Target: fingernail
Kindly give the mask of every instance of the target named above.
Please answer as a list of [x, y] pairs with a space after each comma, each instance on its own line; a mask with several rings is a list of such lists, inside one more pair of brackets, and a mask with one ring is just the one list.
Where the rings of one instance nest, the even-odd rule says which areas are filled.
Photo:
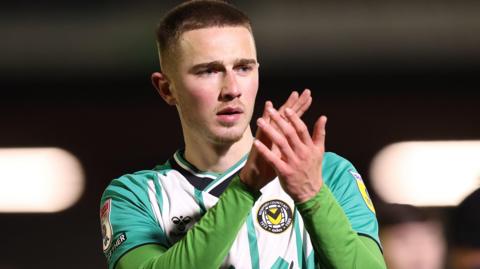
[[292, 109], [288, 108], [287, 109], [286, 107], [285, 112], [287, 115], [288, 116], [294, 115], [293, 114], [293, 113]]
[[263, 118], [259, 118], [258, 120], [257, 118], [257, 125], [262, 126], [265, 124], [264, 119]]
[[270, 106], [267, 110], [270, 114], [274, 114], [275, 112], [276, 111], [272, 108]]

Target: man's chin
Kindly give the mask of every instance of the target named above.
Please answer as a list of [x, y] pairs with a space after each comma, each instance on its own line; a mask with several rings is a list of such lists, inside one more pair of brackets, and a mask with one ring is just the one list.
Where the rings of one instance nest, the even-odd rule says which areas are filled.
[[226, 145], [228, 144], [232, 144], [238, 142], [242, 137], [242, 135], [240, 134], [229, 134], [227, 135], [219, 135], [214, 138], [216, 144]]
[[226, 130], [221, 130], [223, 131], [215, 134], [214, 133], [213, 139], [216, 144], [220, 144], [224, 145], [228, 144], [232, 144], [239, 141], [243, 136], [246, 128], [243, 128], [243, 130], [240, 130], [237, 125], [237, 127], [226, 128]]

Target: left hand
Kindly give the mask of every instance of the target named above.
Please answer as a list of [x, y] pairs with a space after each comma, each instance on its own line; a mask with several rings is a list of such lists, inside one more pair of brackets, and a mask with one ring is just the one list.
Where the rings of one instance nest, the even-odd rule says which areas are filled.
[[[286, 118], [284, 118], [272, 106], [267, 109], [270, 118], [270, 122], [262, 118], [257, 119], [257, 124], [265, 134], [280, 151], [281, 155], [277, 154], [269, 147], [258, 140], [255, 140], [254, 145], [263, 158], [274, 168], [284, 189], [292, 198], [296, 202], [304, 202], [316, 195], [319, 191], [323, 184], [322, 173], [322, 164], [325, 147], [325, 127], [327, 118], [323, 115], [316, 121], [312, 137], [310, 135], [308, 129], [304, 122], [292, 110], [287, 108], [285, 111]], [[277, 128], [272, 128], [274, 123]]]
[[[276, 177], [276, 173], [272, 167], [266, 160], [262, 158], [252, 144], [252, 149], [245, 165], [240, 172], [241, 181], [252, 190], [259, 190]], [[299, 97], [298, 92], [293, 91], [283, 106], [278, 111], [281, 117], [286, 117], [285, 113], [285, 109], [288, 108], [294, 113], [301, 117], [305, 111], [309, 108], [312, 100], [310, 90], [305, 89]], [[273, 148], [273, 152], [278, 155], [280, 155], [280, 153], [272, 143], [268, 137], [264, 134], [260, 128], [257, 129], [255, 140], [262, 141], [263, 144]], [[264, 111], [262, 118], [266, 121], [270, 122], [270, 118], [267, 110], [274, 107], [271, 102], [267, 101], [265, 105]]]

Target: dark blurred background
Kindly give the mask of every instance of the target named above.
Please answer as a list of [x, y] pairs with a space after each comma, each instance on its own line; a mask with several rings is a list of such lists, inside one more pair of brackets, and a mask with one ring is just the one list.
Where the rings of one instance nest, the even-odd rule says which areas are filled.
[[[47, 268], [107, 268], [102, 252], [99, 222], [99, 199], [104, 189], [111, 180], [123, 174], [150, 168], [168, 159], [183, 143], [175, 109], [165, 104], [150, 84], [150, 74], [158, 69], [154, 31], [161, 15], [180, 1], [21, 1], [0, 3], [0, 148], [19, 147], [59, 147], [70, 151], [81, 161], [86, 177], [86, 189], [78, 203], [63, 212], [50, 214], [0, 214], [1, 239], [0, 250], [0, 269]], [[304, 118], [311, 127], [320, 114], [329, 116], [327, 150], [336, 152], [353, 162], [369, 187], [369, 165], [376, 153], [385, 146], [398, 141], [427, 140], [480, 139], [480, 1], [441, 0], [297, 1], [231, 1], [251, 16], [259, 54], [261, 82], [256, 112], [258, 116], [262, 102], [269, 99], [279, 106], [292, 90], [311, 88], [315, 102]], [[378, 198], [371, 187], [370, 194], [375, 202]]]

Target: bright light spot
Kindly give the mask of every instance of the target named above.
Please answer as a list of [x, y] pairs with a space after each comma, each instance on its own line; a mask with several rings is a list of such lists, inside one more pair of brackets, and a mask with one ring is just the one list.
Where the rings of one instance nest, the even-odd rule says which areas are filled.
[[404, 142], [392, 144], [381, 150], [374, 158], [371, 167], [371, 173], [372, 185], [375, 190], [385, 201], [395, 203], [405, 203], [420, 206], [452, 206], [456, 205], [471, 192], [480, 187], [480, 141], [436, 141], [432, 142]]
[[84, 186], [84, 180], [83, 171], [79, 162], [73, 155], [66, 151], [58, 148], [12, 148], [10, 149], [0, 149], [0, 212], [22, 213], [31, 212], [57, 212], [66, 209], [74, 204], [80, 197], [83, 192]]

